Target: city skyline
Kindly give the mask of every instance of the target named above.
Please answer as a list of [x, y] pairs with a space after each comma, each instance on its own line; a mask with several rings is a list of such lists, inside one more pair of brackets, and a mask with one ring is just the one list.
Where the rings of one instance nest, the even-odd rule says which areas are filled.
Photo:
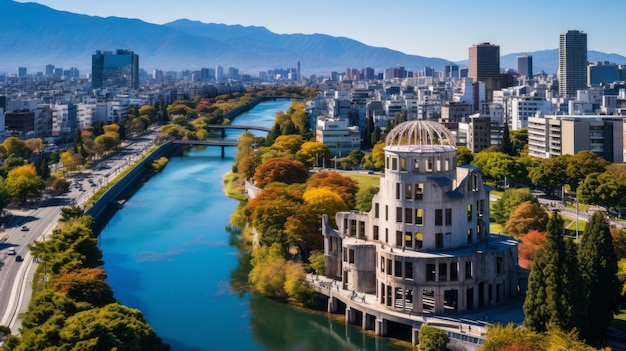
[[590, 7], [589, 3], [578, 0], [567, 1], [567, 7], [560, 2], [542, 2], [531, 0], [525, 2], [523, 10], [518, 7], [506, 8], [499, 2], [488, 0], [469, 2], [458, 0], [444, 0], [437, 2], [418, 2], [407, 0], [399, 0], [391, 7], [373, 0], [334, 2], [323, 0], [317, 2], [312, 7], [310, 2], [280, 0], [269, 2], [257, 2], [250, 0], [235, 0], [228, 2], [198, 2], [187, 0], [161, 4], [156, 9], [153, 2], [145, 0], [126, 1], [114, 0], [103, 2], [59, 0], [46, 0], [30, 1], [21, 0], [17, 2], [35, 2], [55, 9], [93, 16], [107, 17], [111, 16], [140, 19], [149, 23], [162, 24], [184, 18], [209, 23], [222, 23], [231, 25], [260, 26], [278, 34], [317, 33], [350, 38], [371, 46], [387, 48], [414, 55], [443, 58], [453, 61], [467, 60], [467, 48], [481, 42], [490, 42], [500, 46], [502, 56], [511, 53], [555, 49], [559, 44], [559, 34], [571, 30], [580, 30], [588, 34], [588, 49], [626, 56], [626, 47], [620, 45], [620, 31], [611, 29], [611, 24], [620, 23], [620, 14], [626, 10], [626, 2], [618, 0], [608, 0], [602, 3], [602, 11]]

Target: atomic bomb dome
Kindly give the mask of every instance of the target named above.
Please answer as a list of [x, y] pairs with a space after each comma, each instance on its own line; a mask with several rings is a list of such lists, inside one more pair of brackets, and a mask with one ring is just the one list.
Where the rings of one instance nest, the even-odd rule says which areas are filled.
[[410, 121], [404, 122], [398, 125], [391, 130], [386, 138], [386, 147], [393, 149], [403, 149], [406, 151], [412, 151], [425, 148], [428, 149], [444, 148], [442, 149], [456, 148], [456, 141], [454, 136], [448, 129], [438, 122], [432, 121], [426, 121], [421, 120], [417, 121]]

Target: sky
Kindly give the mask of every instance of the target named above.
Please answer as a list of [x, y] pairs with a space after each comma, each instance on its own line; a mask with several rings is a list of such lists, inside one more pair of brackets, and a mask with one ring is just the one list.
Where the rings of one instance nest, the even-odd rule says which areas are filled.
[[501, 55], [558, 48], [559, 34], [571, 30], [580, 30], [587, 33], [588, 49], [626, 56], [626, 45], [623, 15], [626, 11], [626, 0], [604, 0], [600, 3], [586, 0], [519, 0], [515, 1], [473, 0], [395, 0], [391, 2], [379, 0], [218, 0], [41, 0], [35, 1], [15, 0], [21, 2], [36, 2], [58, 10], [103, 17], [111, 16], [140, 19], [148, 23], [162, 24], [183, 18], [209, 23], [220, 23], [232, 25], [261, 26], [279, 34], [310, 34], [317, 33], [350, 38], [371, 46], [388, 48], [408, 54], [443, 58], [454, 61], [467, 60], [469, 46], [483, 42], [499, 45]]

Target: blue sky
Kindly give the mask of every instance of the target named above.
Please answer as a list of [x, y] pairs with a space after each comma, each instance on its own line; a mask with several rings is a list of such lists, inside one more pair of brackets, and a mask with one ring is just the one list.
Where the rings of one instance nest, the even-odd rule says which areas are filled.
[[140, 19], [152, 23], [161, 24], [182, 18], [197, 20], [207, 23], [217, 23], [262, 26], [278, 34], [302, 33], [307, 34], [318, 33], [351, 38], [372, 46], [385, 47], [406, 53], [430, 57], [440, 57], [455, 61], [467, 59], [469, 46], [482, 42], [489, 42], [499, 45], [501, 54], [558, 48], [558, 34], [574, 28], [588, 33], [588, 49], [626, 55], [626, 43], [623, 24], [626, 7], [626, 0], [605, 0], [598, 2], [575, 0], [528, 0], [506, 1], [478, 0], [396, 0], [392, 2], [369, 0], [268, 0], [101, 0], [40, 0], [35, 2], [60, 10], [102, 17], [114, 16]]

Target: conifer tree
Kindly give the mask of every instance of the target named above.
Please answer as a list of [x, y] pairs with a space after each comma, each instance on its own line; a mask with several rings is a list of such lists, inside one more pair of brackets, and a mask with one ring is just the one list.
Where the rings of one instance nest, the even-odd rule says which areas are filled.
[[578, 255], [579, 264], [586, 289], [588, 302], [587, 317], [589, 324], [588, 333], [585, 334], [589, 341], [595, 341], [606, 342], [605, 329], [613, 318], [613, 313], [617, 305], [620, 289], [617, 274], [618, 269], [617, 258], [614, 248], [609, 224], [604, 214], [600, 212], [595, 212], [586, 226], [584, 235], [581, 240]]
[[504, 126], [502, 142], [501, 147], [502, 152], [512, 156], [515, 156], [515, 150], [513, 149], [513, 145], [511, 141], [508, 125], [509, 124], [505, 123]]
[[528, 289], [523, 307], [525, 315], [524, 324], [533, 331], [540, 332], [545, 332], [550, 324], [557, 326], [566, 331], [581, 327], [584, 322], [585, 299], [580, 296], [581, 281], [579, 272], [576, 263], [576, 249], [574, 245], [565, 241], [563, 235], [563, 219], [554, 211], [547, 225], [546, 241], [543, 248], [534, 262], [529, 278]]

